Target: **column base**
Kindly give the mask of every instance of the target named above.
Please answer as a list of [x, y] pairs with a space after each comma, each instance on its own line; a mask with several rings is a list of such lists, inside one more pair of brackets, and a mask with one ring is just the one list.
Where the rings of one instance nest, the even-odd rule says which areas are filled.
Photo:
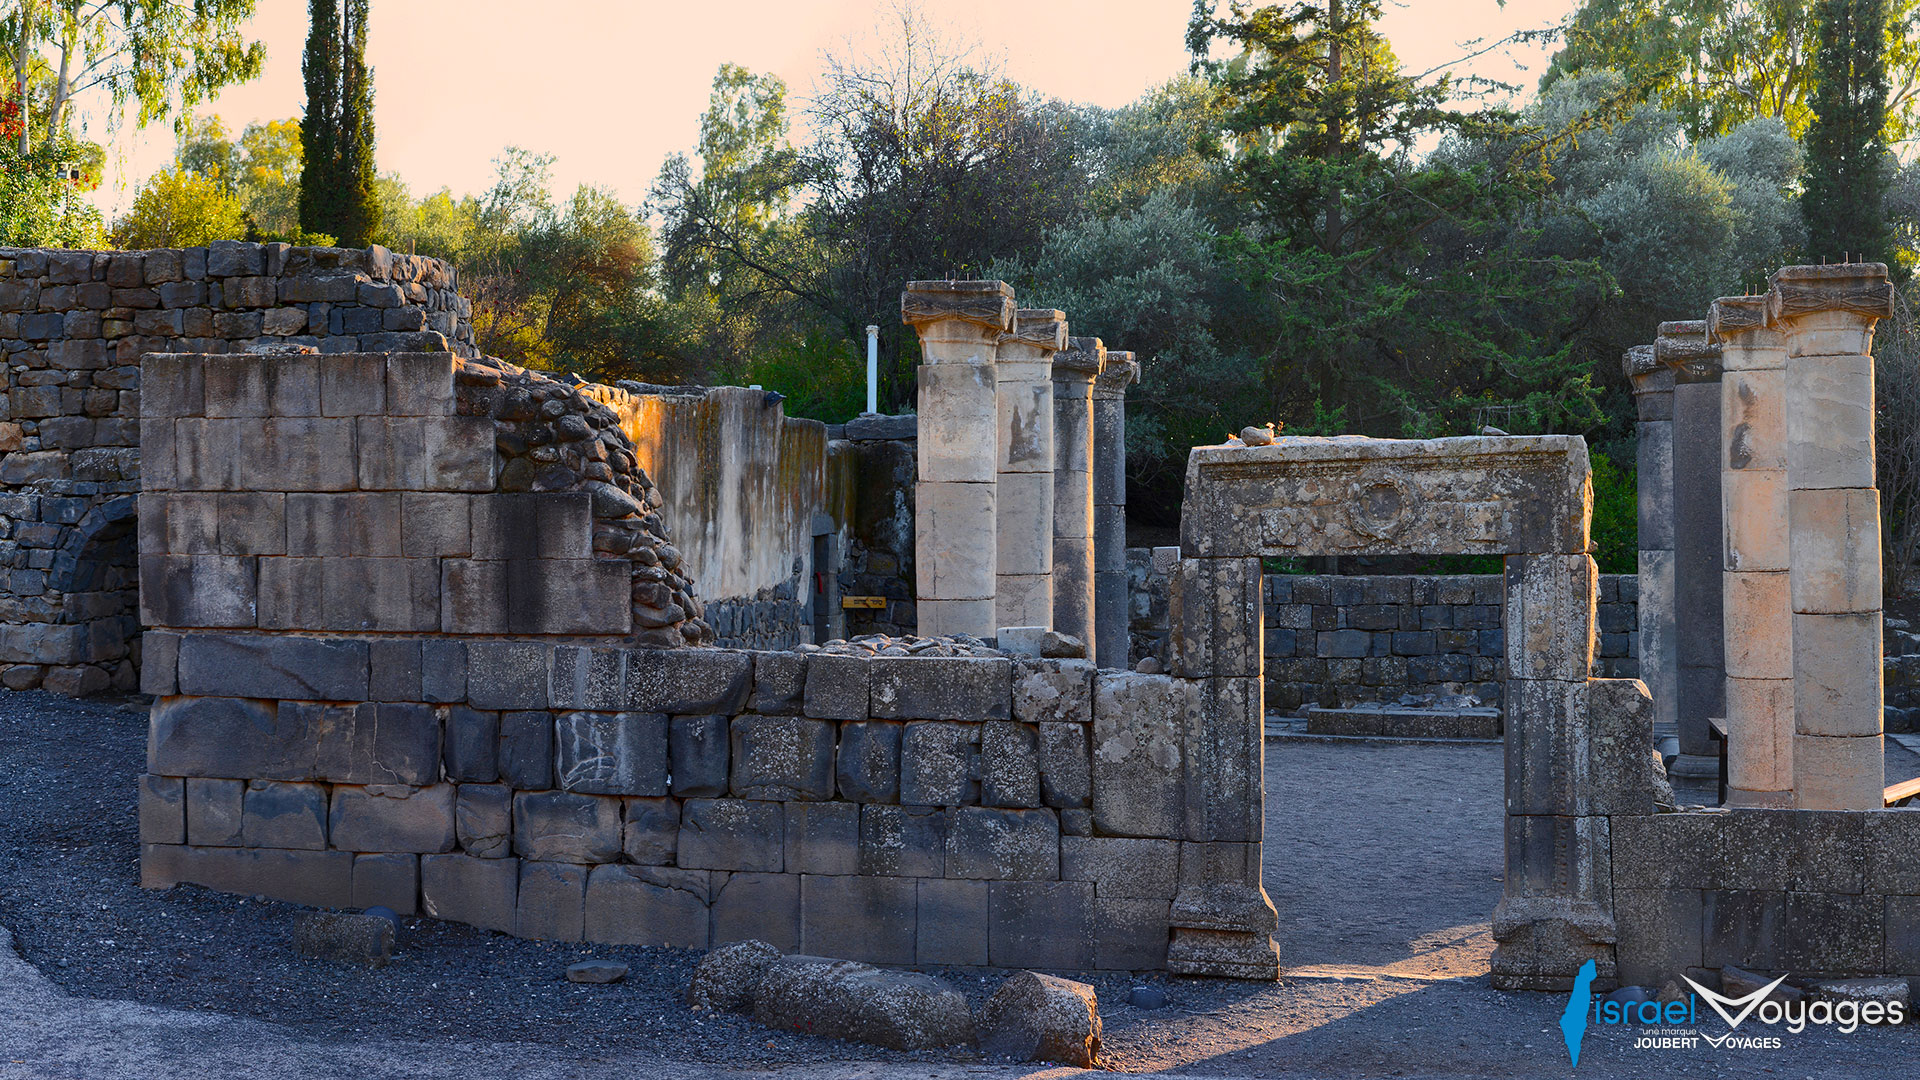
[[1167, 968], [1175, 974], [1264, 981], [1276, 980], [1279, 975], [1278, 947], [1266, 932], [1229, 931], [1175, 927], [1167, 958]]
[[1588, 959], [1596, 962], [1595, 989], [1611, 989], [1618, 983], [1614, 944], [1617, 938], [1614, 919], [1598, 903], [1559, 897], [1503, 898], [1494, 913], [1493, 934], [1497, 943], [1491, 960], [1492, 984], [1496, 989], [1569, 991], [1579, 970]]
[[1693, 778], [1715, 778], [1719, 776], [1720, 763], [1718, 757], [1682, 753], [1677, 755], [1668, 770], [1670, 776]]

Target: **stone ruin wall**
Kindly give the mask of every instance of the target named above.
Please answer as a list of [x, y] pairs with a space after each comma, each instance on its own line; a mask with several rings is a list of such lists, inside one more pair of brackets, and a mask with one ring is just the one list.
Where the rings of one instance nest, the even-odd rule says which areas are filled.
[[[1150, 968], [1165, 966], [1181, 880], [1229, 854], [1191, 843], [1174, 716], [1197, 698], [1188, 679], [1096, 672], [1086, 662], [1016, 660], [973, 645], [950, 657], [708, 649], [697, 596], [656, 597], [657, 575], [681, 559], [662, 534], [659, 496], [601, 395], [494, 363], [426, 353], [324, 355], [289, 350], [256, 356], [152, 354], [146, 358], [140, 560], [147, 645], [142, 687], [155, 696], [141, 803], [143, 882], [159, 888], [181, 881], [329, 907], [385, 905], [533, 937], [700, 946], [745, 938], [879, 962]], [[656, 628], [646, 613], [678, 607], [683, 621]]]
[[140, 485], [139, 357], [147, 352], [233, 353], [264, 344], [296, 344], [329, 352], [442, 350], [475, 356], [467, 304], [447, 263], [374, 248], [362, 251], [219, 242], [208, 248], [130, 252], [0, 250], [0, 345], [8, 363], [0, 392], [0, 605], [0, 685], [77, 694], [135, 687], [140, 654], [134, 562], [135, 497]]

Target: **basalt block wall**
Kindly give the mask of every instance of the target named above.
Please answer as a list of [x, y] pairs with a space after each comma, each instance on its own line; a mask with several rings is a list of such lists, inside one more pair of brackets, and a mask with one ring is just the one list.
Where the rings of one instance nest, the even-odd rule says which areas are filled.
[[1186, 691], [1175, 678], [1095, 673], [1086, 663], [978, 658], [893, 658], [701, 649], [659, 651], [514, 640], [301, 639], [182, 634], [154, 715], [148, 774], [141, 783], [142, 881], [155, 888], [183, 881], [325, 907], [382, 905], [534, 938], [700, 948], [755, 937], [790, 950], [882, 963], [1133, 970], [1165, 967], [1172, 905], [1184, 868], [1196, 874], [1204, 845], [1183, 844], [1179, 796], [1144, 745], [1169, 738], [1148, 708]]
[[455, 272], [443, 261], [391, 253], [222, 242], [205, 249], [103, 252], [0, 249], [0, 345], [8, 365], [0, 391], [0, 606], [0, 683], [18, 689], [37, 686], [72, 694], [134, 688], [140, 652], [134, 569], [135, 496], [140, 487], [139, 358], [149, 352], [231, 353], [264, 343], [304, 345], [332, 353], [432, 349], [474, 355], [468, 304], [458, 295]]

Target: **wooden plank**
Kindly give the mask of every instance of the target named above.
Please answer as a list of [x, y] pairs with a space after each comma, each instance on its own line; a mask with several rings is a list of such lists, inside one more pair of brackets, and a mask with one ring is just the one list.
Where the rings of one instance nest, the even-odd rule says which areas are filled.
[[1907, 781], [1886, 787], [1883, 793], [1885, 805], [1890, 807], [1900, 805], [1920, 794], [1920, 778], [1915, 778]]

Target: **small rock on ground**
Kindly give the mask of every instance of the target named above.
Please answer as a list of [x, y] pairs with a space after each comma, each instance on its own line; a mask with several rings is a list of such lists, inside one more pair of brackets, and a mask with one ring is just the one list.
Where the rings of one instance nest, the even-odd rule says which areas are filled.
[[608, 984], [622, 981], [630, 971], [628, 964], [606, 961], [584, 961], [567, 966], [565, 974], [568, 981], [585, 984]]

